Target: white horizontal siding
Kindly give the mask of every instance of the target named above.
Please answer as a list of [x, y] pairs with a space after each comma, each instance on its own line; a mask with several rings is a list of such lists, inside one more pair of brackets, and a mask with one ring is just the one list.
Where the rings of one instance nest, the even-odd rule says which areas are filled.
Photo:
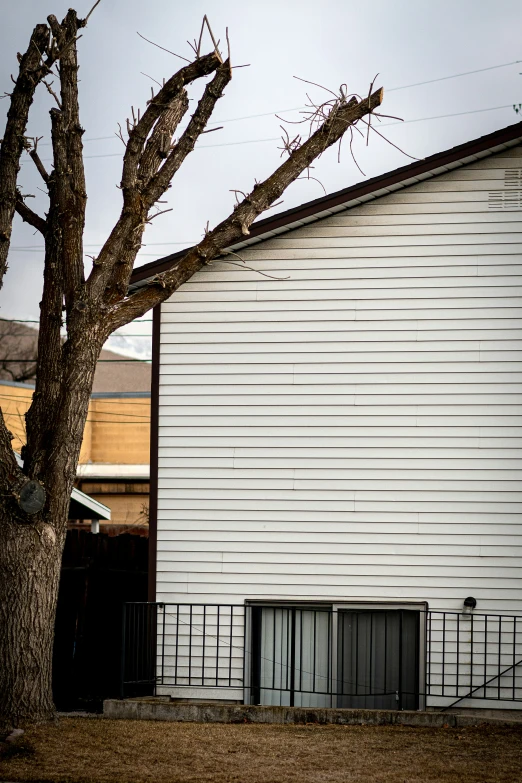
[[[233, 264], [220, 260], [196, 275], [161, 307], [161, 339], [157, 590], [160, 601], [239, 604], [253, 598], [323, 601], [426, 601], [431, 607], [460, 611], [465, 595], [477, 597], [477, 611], [522, 615], [522, 491], [520, 483], [522, 467], [522, 215], [517, 208], [489, 209], [489, 193], [504, 192], [505, 169], [522, 168], [522, 148], [515, 148], [242, 249]], [[242, 639], [237, 636], [233, 669], [240, 677]]]

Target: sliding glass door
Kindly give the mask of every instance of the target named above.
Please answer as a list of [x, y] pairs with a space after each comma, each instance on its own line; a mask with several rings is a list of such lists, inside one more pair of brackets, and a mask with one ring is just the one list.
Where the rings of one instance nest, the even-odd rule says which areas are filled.
[[252, 644], [251, 695], [253, 703], [268, 705], [313, 707], [344, 707], [378, 709], [418, 709], [419, 696], [419, 612], [412, 610], [398, 609], [342, 608], [305, 606], [265, 605], [251, 607]]

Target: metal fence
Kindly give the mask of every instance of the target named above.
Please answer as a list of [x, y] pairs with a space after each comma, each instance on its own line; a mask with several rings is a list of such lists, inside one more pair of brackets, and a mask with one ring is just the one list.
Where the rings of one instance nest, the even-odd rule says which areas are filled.
[[522, 617], [515, 616], [408, 609], [252, 603], [248, 605], [137, 603], [124, 605], [122, 627], [121, 696], [181, 689], [180, 694], [192, 688], [192, 696], [216, 688], [228, 689], [228, 697], [241, 698], [250, 703], [267, 704], [408, 709], [433, 706], [445, 709], [468, 699], [504, 702], [522, 702]]

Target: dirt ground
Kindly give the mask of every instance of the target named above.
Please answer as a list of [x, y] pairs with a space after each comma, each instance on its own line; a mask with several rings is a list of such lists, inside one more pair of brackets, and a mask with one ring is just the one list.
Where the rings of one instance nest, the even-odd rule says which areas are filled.
[[0, 751], [0, 781], [34, 781], [60, 783], [279, 783], [413, 783], [517, 783], [522, 780], [522, 727], [506, 728], [488, 725], [467, 729], [351, 726], [323, 726], [237, 725], [114, 721], [102, 719], [62, 718], [56, 724], [44, 725], [30, 730], [14, 744], [2, 744]]

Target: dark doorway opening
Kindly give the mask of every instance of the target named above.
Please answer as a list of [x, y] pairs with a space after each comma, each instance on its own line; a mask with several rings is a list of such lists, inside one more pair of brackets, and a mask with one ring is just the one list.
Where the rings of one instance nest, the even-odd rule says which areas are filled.
[[337, 701], [339, 707], [378, 709], [402, 709], [417, 710], [419, 705], [419, 612], [404, 609], [374, 610], [363, 609], [359, 610], [350, 609], [338, 612], [338, 665], [339, 695]]
[[[63, 557], [56, 618], [53, 663], [53, 690], [56, 707], [60, 710], [77, 710], [100, 711], [104, 699], [118, 697], [120, 692], [122, 636], [122, 608], [125, 601], [147, 601], [148, 538], [125, 534], [116, 537], [76, 530], [68, 530]], [[152, 692], [151, 687], [137, 685], [131, 695], [146, 695]]]

